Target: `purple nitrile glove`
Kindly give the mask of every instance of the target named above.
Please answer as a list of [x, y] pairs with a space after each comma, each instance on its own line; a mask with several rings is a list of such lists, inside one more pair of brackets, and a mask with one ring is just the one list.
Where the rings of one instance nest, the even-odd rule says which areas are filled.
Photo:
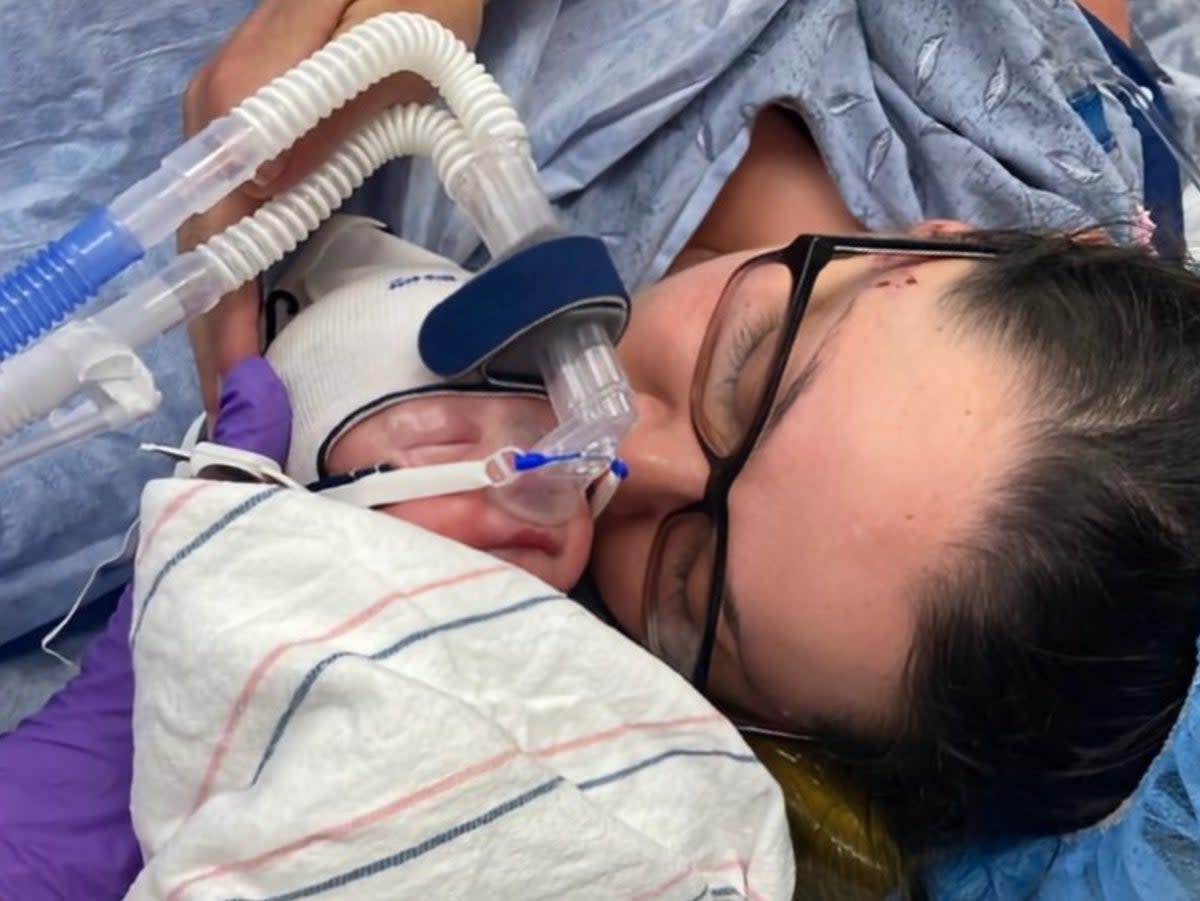
[[212, 440], [216, 443], [249, 451], [271, 458], [282, 466], [286, 461], [291, 438], [292, 413], [286, 388], [268, 362], [261, 355], [244, 359], [232, 369], [223, 382], [217, 419], [214, 425]]
[[[13, 732], [0, 737], [0, 900], [5, 901], [117, 901], [124, 896], [142, 866], [129, 812], [132, 765], [133, 670], [128, 640], [132, 601], [132, 585], [126, 589], [104, 632], [88, 646], [79, 675]], [[235, 366], [225, 379], [213, 438], [217, 442], [285, 461], [290, 439], [291, 411], [285, 388], [263, 357], [252, 357]]]

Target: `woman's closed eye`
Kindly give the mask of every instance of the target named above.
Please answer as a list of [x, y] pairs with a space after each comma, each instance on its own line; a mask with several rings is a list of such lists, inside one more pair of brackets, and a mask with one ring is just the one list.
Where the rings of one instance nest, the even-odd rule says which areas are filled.
[[680, 619], [690, 627], [700, 629], [707, 598], [697, 598], [696, 592], [689, 590], [697, 574], [700, 570], [698, 564], [710, 542], [705, 538], [691, 543], [684, 552], [680, 551], [669, 563], [670, 586], [668, 608], [677, 612]]
[[744, 427], [753, 416], [761, 397], [761, 389], [767, 381], [768, 371], [776, 345], [775, 339], [782, 324], [782, 311], [776, 311], [739, 324], [725, 352], [725, 360], [718, 386], [720, 401], [727, 415]]

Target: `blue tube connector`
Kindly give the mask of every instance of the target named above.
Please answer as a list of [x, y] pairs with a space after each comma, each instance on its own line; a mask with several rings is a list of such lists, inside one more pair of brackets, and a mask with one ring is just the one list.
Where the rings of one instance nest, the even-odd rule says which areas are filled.
[[7, 359], [62, 323], [87, 302], [106, 282], [144, 256], [145, 250], [134, 236], [111, 217], [108, 209], [100, 207], [60, 239], [50, 243], [0, 278], [0, 361]]

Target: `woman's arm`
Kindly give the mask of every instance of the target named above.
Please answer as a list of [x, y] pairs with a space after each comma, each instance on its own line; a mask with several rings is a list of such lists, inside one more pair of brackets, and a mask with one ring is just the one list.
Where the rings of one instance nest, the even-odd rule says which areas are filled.
[[[798, 233], [858, 233], [864, 229], [844, 203], [800, 116], [788, 110], [768, 105], [756, 115], [747, 152], [721, 190], [698, 228], [670, 269], [674, 272], [712, 257], [745, 250], [788, 244]], [[770, 205], [762, 202], [764, 197], [772, 198]]]

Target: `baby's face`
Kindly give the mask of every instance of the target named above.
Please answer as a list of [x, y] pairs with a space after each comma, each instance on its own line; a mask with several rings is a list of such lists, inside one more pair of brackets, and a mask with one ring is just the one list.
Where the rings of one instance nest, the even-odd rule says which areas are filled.
[[[329, 451], [324, 465], [331, 476], [385, 463], [398, 467], [423, 466], [485, 458], [507, 444], [527, 450], [556, 424], [548, 401], [531, 397], [456, 394], [413, 398], [388, 407], [352, 427]], [[564, 524], [549, 526], [521, 519], [499, 503], [492, 490], [477, 490], [458, 494], [394, 503], [379, 510], [519, 566], [557, 589], [565, 592], [578, 581], [587, 563], [592, 537], [592, 520], [581, 493], [575, 511]]]

